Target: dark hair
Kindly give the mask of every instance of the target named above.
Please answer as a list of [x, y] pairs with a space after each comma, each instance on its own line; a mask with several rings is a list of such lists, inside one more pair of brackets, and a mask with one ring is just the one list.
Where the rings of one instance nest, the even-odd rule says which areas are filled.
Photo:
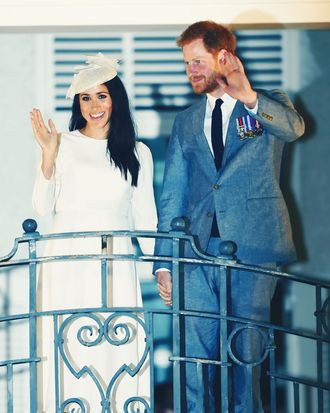
[[236, 47], [236, 39], [234, 34], [226, 27], [212, 21], [200, 21], [191, 25], [181, 33], [181, 34], [177, 39], [177, 45], [182, 48], [182, 47], [191, 42], [198, 39], [202, 39], [205, 47], [208, 52], [214, 54], [220, 51], [221, 49], [225, 49], [234, 54]]
[[[132, 178], [132, 186], [137, 186], [138, 177], [140, 164], [138, 160], [135, 152], [136, 134], [134, 125], [130, 111], [128, 97], [124, 86], [118, 75], [111, 80], [104, 83], [110, 94], [112, 101], [112, 110], [110, 122], [110, 126], [107, 138], [107, 148], [110, 158], [110, 162], [114, 162], [115, 166], [119, 168], [127, 181], [127, 172], [129, 172]], [[79, 98], [79, 94], [76, 94], [73, 101], [71, 118], [69, 124], [69, 131], [85, 128], [86, 122], [81, 113]]]

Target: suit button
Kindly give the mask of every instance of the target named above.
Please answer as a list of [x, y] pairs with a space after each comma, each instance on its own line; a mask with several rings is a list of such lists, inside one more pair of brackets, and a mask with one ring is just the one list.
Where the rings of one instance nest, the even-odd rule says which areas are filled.
[[213, 215], [210, 211], [209, 213], [208, 211], [207, 216], [209, 218], [213, 217]]
[[220, 188], [220, 185], [219, 184], [215, 184], [214, 186], [213, 184], [213, 188], [216, 190]]

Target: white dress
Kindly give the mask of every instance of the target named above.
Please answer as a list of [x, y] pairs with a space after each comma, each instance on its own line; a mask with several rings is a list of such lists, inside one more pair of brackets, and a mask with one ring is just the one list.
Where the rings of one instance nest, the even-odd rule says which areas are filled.
[[[78, 131], [62, 134], [54, 175], [50, 180], [45, 179], [40, 169], [36, 180], [33, 195], [33, 205], [38, 214], [45, 215], [54, 211], [53, 233], [78, 231], [119, 230], [155, 230], [157, 218], [153, 190], [153, 165], [150, 150], [141, 142], [136, 143], [136, 151], [140, 164], [138, 187], [131, 186], [131, 179], [125, 180], [119, 169], [110, 163], [106, 150], [107, 141], [86, 137]], [[63, 328], [59, 335], [58, 392], [61, 403], [72, 398], [80, 400], [67, 405], [65, 411], [76, 407], [75, 412], [84, 411], [88, 413], [107, 412], [124, 413], [124, 403], [131, 397], [141, 397], [147, 400], [150, 393], [148, 356], [139, 373], [134, 376], [134, 368], [143, 359], [146, 335], [142, 326], [144, 319], [140, 314], [112, 318], [113, 312], [93, 313], [96, 317], [78, 316], [69, 323], [69, 315], [60, 315], [57, 329]], [[38, 280], [38, 311], [79, 308], [102, 307], [101, 261], [68, 261], [43, 263]], [[38, 327], [39, 356], [43, 359], [38, 368], [38, 412], [55, 413], [54, 325], [52, 317], [44, 317]], [[106, 301], [107, 307], [142, 307], [140, 286], [133, 261], [108, 261], [106, 275], [107, 286]], [[61, 239], [47, 241], [43, 255], [100, 254], [102, 250], [100, 237], [92, 238]], [[104, 252], [122, 254], [134, 252], [130, 237], [113, 237], [108, 242]], [[153, 239], [144, 238], [139, 240], [142, 251], [148, 254], [153, 254]], [[132, 373], [133, 377], [126, 371], [119, 372], [123, 364]], [[122, 327], [115, 328], [120, 322], [128, 325], [128, 330]], [[118, 378], [111, 384], [111, 380], [117, 372]], [[102, 411], [101, 402], [102, 398], [104, 407]]]

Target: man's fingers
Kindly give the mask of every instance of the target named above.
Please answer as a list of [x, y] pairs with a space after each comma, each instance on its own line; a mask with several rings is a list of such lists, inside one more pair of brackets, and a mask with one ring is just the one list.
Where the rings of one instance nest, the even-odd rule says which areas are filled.
[[161, 291], [160, 289], [159, 294], [162, 298], [169, 298], [171, 297], [171, 293], [166, 291]]
[[166, 299], [171, 299], [171, 291], [164, 288], [159, 288], [159, 296], [160, 294], [161, 298]]
[[170, 297], [162, 297], [161, 295], [161, 297], [163, 301], [166, 306], [172, 306], [172, 298]]
[[238, 70], [242, 72], [244, 72], [244, 67], [242, 63], [238, 57], [236, 55], [236, 63], [238, 67]]
[[160, 292], [169, 293], [171, 292], [171, 288], [170, 286], [166, 286], [161, 284], [158, 284], [158, 288]]
[[166, 271], [159, 271], [157, 274], [157, 284], [159, 292], [160, 297], [161, 297], [165, 304], [165, 305], [170, 306], [172, 305], [172, 280], [170, 272]]
[[222, 50], [221, 53], [221, 57], [219, 61], [219, 64], [221, 68], [222, 73], [226, 76], [232, 72], [235, 71], [245, 72], [242, 64], [238, 57], [226, 50]]
[[227, 85], [228, 87], [228, 84], [225, 77], [222, 76], [220, 77], [220, 76], [216, 78], [218, 79], [216, 79], [219, 85], [224, 89], [226, 88]]
[[164, 285], [160, 283], [158, 283], [158, 286], [159, 294], [163, 301], [166, 306], [172, 306], [172, 288], [171, 283]]

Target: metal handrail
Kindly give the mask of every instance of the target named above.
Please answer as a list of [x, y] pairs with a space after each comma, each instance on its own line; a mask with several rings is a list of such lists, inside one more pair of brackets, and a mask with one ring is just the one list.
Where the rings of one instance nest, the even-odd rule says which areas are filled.
[[[65, 315], [74, 319], [82, 314], [111, 313], [133, 317], [146, 331], [146, 345], [144, 357], [149, 357], [152, 369], [154, 356], [153, 339], [153, 319], [156, 314], [168, 314], [172, 319], [172, 355], [170, 359], [173, 364], [173, 407], [175, 413], [180, 413], [182, 404], [182, 367], [184, 363], [195, 363], [196, 373], [201, 385], [200, 412], [204, 412], [205, 389], [203, 383], [203, 365], [213, 364], [220, 366], [221, 384], [221, 413], [229, 411], [230, 378], [229, 370], [234, 363], [244, 366], [252, 374], [252, 369], [268, 360], [269, 364], [268, 374], [270, 381], [270, 413], [277, 413], [277, 386], [279, 382], [293, 383], [293, 400], [292, 413], [300, 412], [300, 386], [308, 386], [317, 390], [317, 413], [325, 413], [325, 394], [329, 397], [330, 386], [324, 378], [324, 350], [330, 339], [327, 315], [330, 299], [329, 295], [330, 283], [267, 268], [238, 262], [235, 257], [235, 244], [229, 241], [221, 243], [219, 255], [215, 257], [205, 254], [199, 250], [195, 237], [187, 233], [187, 225], [184, 219], [179, 218], [173, 221], [171, 233], [156, 233], [148, 231], [95, 231], [40, 235], [37, 231], [37, 223], [33, 220], [27, 220], [23, 222], [24, 235], [15, 239], [13, 248], [8, 254], [0, 258], [0, 270], [28, 266], [30, 287], [29, 312], [0, 316], [0, 324], [21, 320], [29, 320], [29, 357], [25, 357], [0, 361], [0, 368], [5, 369], [7, 388], [7, 413], [14, 413], [14, 395], [13, 370], [16, 364], [27, 364], [30, 370], [30, 413], [37, 412], [37, 365], [40, 361], [37, 352], [37, 334], [36, 319], [51, 315], [61, 335], [64, 328], [59, 322], [59, 316]], [[36, 282], [37, 266], [45, 262], [76, 261], [97, 261], [104, 262], [117, 261], [156, 262], [172, 262], [173, 305], [170, 309], [156, 308], [108, 307], [104, 302], [100, 307], [71, 309], [67, 310], [37, 311], [36, 304]], [[287, 281], [311, 286], [315, 289], [316, 307], [314, 313], [316, 321], [315, 331], [297, 329], [230, 315], [227, 306], [227, 276], [231, 269], [237, 269], [255, 272]], [[57, 239], [80, 238], [94, 238], [106, 239], [110, 237], [147, 238], [160, 238], [172, 240], [173, 253], [171, 257], [156, 256], [139, 254], [88, 254], [45, 256], [37, 256], [36, 243]], [[220, 310], [217, 314], [183, 309], [180, 300], [180, 277], [182, 266], [187, 264], [214, 266], [218, 268], [220, 280]], [[285, 374], [277, 369], [275, 337], [280, 334], [296, 336], [314, 341], [317, 347], [317, 381]], [[182, 331], [181, 318], [187, 316], [204, 317], [218, 319], [220, 323], [221, 354], [219, 360], [212, 360], [187, 357], [181, 352], [182, 342]], [[258, 360], [248, 363], [238, 359], [232, 347], [233, 338], [244, 329], [254, 329], [263, 336], [265, 343], [264, 352]], [[78, 398], [64, 401], [57, 400], [57, 413], [65, 412], [70, 404], [81, 407], [84, 412], [84, 406]], [[143, 400], [128, 400], [125, 408], [135, 401], [140, 401], [147, 412], [154, 412], [154, 390], [151, 382], [150, 402]], [[179, 255], [183, 243], [189, 243], [194, 255], [190, 258]], [[102, 413], [113, 413], [107, 395], [102, 395]], [[28, 244], [28, 257], [15, 259], [21, 244]], [[99, 334], [97, 341], [106, 338], [111, 344], [111, 339], [106, 337], [105, 326], [95, 319], [103, 336]], [[56, 342], [57, 357], [66, 358], [60, 342]], [[135, 313], [144, 313], [146, 321], [142, 323]], [[230, 332], [230, 323], [240, 323]], [[121, 372], [117, 373], [110, 384], [114, 384]], [[248, 408], [248, 413], [253, 413], [252, 403]], [[97, 377], [92, 377], [98, 387]]]

